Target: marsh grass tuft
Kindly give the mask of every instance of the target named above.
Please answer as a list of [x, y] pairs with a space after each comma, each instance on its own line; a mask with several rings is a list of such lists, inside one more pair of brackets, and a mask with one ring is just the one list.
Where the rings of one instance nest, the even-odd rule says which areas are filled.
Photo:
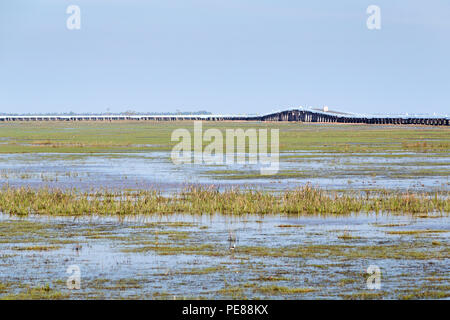
[[413, 235], [424, 234], [443, 233], [450, 232], [447, 230], [433, 230], [426, 229], [422, 230], [403, 230], [389, 231], [385, 232], [388, 234], [395, 235]]
[[345, 240], [351, 240], [360, 239], [360, 237], [352, 235], [349, 231], [345, 231], [340, 235], [338, 235], [338, 239]]
[[45, 251], [56, 250], [61, 248], [61, 246], [53, 245], [38, 245], [36, 246], [31, 246], [19, 247], [15, 247], [12, 249], [19, 251]]
[[0, 296], [0, 300], [48, 300], [65, 299], [69, 298], [70, 295], [66, 293], [62, 293], [53, 289], [47, 284], [43, 286], [37, 287], [28, 287], [25, 291], [15, 294], [11, 294]]
[[288, 215], [311, 214], [323, 215], [365, 212], [420, 213], [433, 212], [450, 213], [450, 202], [447, 195], [419, 193], [394, 193], [386, 191], [362, 195], [357, 193], [353, 194], [331, 193], [306, 185], [299, 188], [278, 193], [250, 189], [232, 188], [221, 191], [213, 187], [203, 187], [191, 186], [177, 193], [167, 196], [163, 196], [160, 190], [141, 190], [134, 192], [120, 192], [98, 191], [81, 193], [74, 190], [64, 190], [43, 188], [39, 189], [3, 187], [0, 191], [0, 212], [18, 215], [40, 214], [51, 215], [134, 215], [182, 213], [201, 214], [212, 214], [216, 213], [240, 215], [247, 214], [284, 214]]
[[266, 294], [272, 294], [270, 295], [279, 294], [295, 294], [308, 293], [313, 292], [318, 290], [314, 288], [293, 288], [281, 286], [273, 285], [270, 286], [264, 286], [256, 289], [256, 291]]

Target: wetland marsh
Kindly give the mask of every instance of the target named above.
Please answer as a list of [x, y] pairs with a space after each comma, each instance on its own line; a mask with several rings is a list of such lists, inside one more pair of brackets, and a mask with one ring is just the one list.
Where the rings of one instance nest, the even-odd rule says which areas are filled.
[[[212, 128], [224, 131], [228, 128], [275, 128], [280, 130], [280, 170], [276, 175], [261, 176], [258, 167], [247, 164], [213, 165], [173, 164], [169, 153], [176, 142], [171, 142], [171, 132], [180, 128], [193, 131], [193, 121], [173, 122], [137, 122], [109, 123], [83, 122], [5, 123], [0, 126], [0, 176], [2, 185], [40, 187], [45, 186], [69, 189], [75, 188], [86, 190], [91, 188], [126, 189], [142, 189], [155, 188], [167, 191], [177, 191], [190, 184], [229, 186], [257, 186], [266, 190], [280, 190], [291, 189], [309, 183], [316, 187], [337, 190], [362, 190], [387, 189], [396, 190], [449, 191], [450, 155], [450, 130], [445, 127], [375, 126], [315, 124], [241, 122], [204, 122], [205, 129]], [[249, 150], [237, 150], [244, 153]]]
[[[388, 299], [449, 298], [450, 294], [448, 266], [450, 261], [449, 217], [427, 217], [376, 215], [333, 217], [286, 217], [275, 215], [258, 217], [254, 215], [240, 216], [174, 214], [142, 217], [82, 217], [78, 218], [30, 216], [26, 218], [4, 215], [0, 216], [0, 228], [2, 235], [0, 243], [0, 299], [27, 298], [112, 299], [306, 299], [318, 298], [349, 299]], [[67, 278], [66, 269], [72, 265], [80, 266], [82, 287], [78, 290], [68, 290], [66, 284]], [[366, 271], [371, 264], [381, 267], [381, 290], [368, 290], [366, 284], [368, 275]]]
[[[205, 128], [276, 128], [280, 130], [280, 171], [272, 176], [261, 176], [257, 167], [250, 165], [175, 165], [169, 156], [172, 148], [171, 132], [178, 128], [192, 129], [192, 122], [64, 122], [4, 123], [0, 127], [0, 299], [168, 299], [203, 298], [216, 299], [239, 298], [309, 299], [314, 298], [352, 299], [440, 299], [450, 297], [449, 211], [450, 129], [443, 127], [308, 124], [294, 123], [204, 122]], [[68, 290], [66, 270], [72, 264], [81, 268], [81, 290]], [[366, 285], [369, 265], [379, 266], [382, 275], [381, 290], [369, 290]]]

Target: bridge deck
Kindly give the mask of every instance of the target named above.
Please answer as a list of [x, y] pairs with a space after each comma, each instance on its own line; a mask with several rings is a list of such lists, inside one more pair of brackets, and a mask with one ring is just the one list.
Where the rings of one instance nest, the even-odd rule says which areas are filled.
[[59, 116], [40, 115], [24, 116], [16, 116], [0, 115], [0, 122], [21, 121], [110, 121], [129, 120], [144, 121], [148, 120], [159, 121], [205, 120], [206, 121], [281, 121], [304, 122], [337, 123], [384, 124], [402, 124], [449, 126], [450, 122], [450, 117], [420, 116], [372, 116], [362, 115], [340, 114], [329, 112], [322, 112], [314, 110], [296, 109], [262, 115], [81, 115]]

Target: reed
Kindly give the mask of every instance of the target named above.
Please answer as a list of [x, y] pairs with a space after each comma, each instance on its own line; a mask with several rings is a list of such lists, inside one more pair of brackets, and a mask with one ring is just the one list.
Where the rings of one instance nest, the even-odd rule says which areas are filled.
[[449, 192], [432, 194], [426, 193], [395, 193], [388, 191], [363, 194], [359, 193], [347, 194], [328, 192], [307, 185], [299, 188], [278, 193], [252, 189], [232, 188], [220, 191], [214, 187], [202, 187], [192, 186], [168, 196], [163, 196], [160, 190], [141, 190], [133, 192], [96, 191], [90, 192], [79, 192], [75, 190], [16, 188], [5, 186], [0, 191], [0, 212], [17, 215], [39, 214], [56, 215], [137, 215], [180, 213], [201, 214], [212, 214], [216, 213], [236, 215], [251, 214], [272, 214], [295, 215], [307, 214], [326, 215], [375, 212], [380, 213], [396, 213], [420, 214], [433, 212], [446, 213], [450, 212]]

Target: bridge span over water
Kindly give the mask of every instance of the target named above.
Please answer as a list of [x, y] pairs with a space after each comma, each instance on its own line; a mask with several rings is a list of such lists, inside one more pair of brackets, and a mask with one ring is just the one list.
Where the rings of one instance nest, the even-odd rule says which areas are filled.
[[216, 121], [278, 121], [324, 123], [342, 123], [365, 124], [384, 124], [407, 125], [419, 125], [450, 126], [450, 117], [446, 116], [414, 115], [362, 115], [345, 113], [333, 111], [320, 111], [320, 109], [309, 109], [299, 108], [289, 110], [276, 112], [263, 115], [166, 115], [103, 115], [9, 115], [0, 115], [0, 122], [23, 121], [122, 121], [126, 120], [133, 121], [174, 121], [193, 120]]

